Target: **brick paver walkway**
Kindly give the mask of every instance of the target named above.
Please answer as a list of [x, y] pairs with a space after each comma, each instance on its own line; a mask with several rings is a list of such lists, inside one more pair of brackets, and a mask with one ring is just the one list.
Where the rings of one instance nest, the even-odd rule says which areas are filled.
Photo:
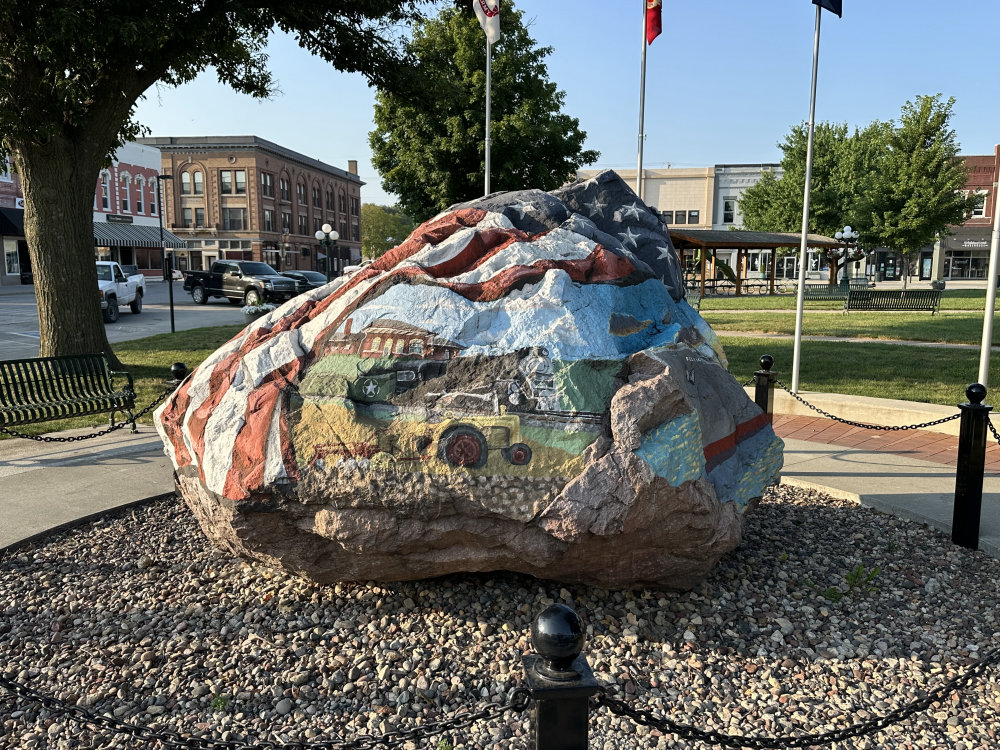
[[[955, 466], [957, 458], [958, 437], [926, 430], [872, 430], [856, 427], [823, 417], [780, 415], [775, 415], [773, 423], [776, 434], [780, 437], [864, 450], [894, 453], [925, 461]], [[1000, 446], [988, 431], [987, 435], [986, 472], [990, 474], [1000, 474]]]

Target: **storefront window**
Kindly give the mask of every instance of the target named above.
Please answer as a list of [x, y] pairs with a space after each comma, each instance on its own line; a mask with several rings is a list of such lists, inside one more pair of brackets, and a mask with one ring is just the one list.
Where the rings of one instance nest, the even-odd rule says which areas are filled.
[[6, 275], [20, 275], [20, 268], [17, 247], [17, 241], [5, 239], [4, 242], [5, 268]]

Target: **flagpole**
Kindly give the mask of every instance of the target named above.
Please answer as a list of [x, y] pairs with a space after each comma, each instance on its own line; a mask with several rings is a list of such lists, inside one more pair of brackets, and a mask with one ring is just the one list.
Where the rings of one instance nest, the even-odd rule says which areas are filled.
[[485, 135], [485, 191], [484, 195], [489, 195], [491, 191], [490, 181], [491, 165], [491, 54], [492, 44], [487, 38], [486, 81], [486, 112]]
[[[1000, 196], [998, 192], [1000, 184], [993, 183], [993, 203], [994, 223], [992, 232], [988, 282], [985, 308], [978, 382], [984, 386], [988, 386], [990, 356], [991, 352], [994, 309], [996, 298], [998, 267], [998, 249], [1000, 249]], [[996, 152], [1000, 152], [999, 145]]]
[[822, 8], [817, 3], [815, 25], [813, 59], [808, 129], [802, 225], [800, 243], [799, 268], [797, 292], [795, 333], [794, 338], [791, 392], [798, 393], [799, 388], [799, 377], [804, 300], [804, 290], [807, 256], [807, 243], [809, 219], [811, 175], [812, 169], [814, 127], [821, 17]]
[[646, 30], [646, 17], [647, 9], [646, 0], [642, 0], [643, 13], [642, 32], [641, 64], [639, 112], [638, 155], [636, 182], [636, 193], [641, 201], [643, 199], [642, 184], [644, 128], [644, 109], [647, 41]]

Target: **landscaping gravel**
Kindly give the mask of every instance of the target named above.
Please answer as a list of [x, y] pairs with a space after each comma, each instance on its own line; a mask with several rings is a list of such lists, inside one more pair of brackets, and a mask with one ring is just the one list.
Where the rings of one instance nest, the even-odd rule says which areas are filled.
[[[748, 517], [743, 546], [726, 556], [703, 584], [690, 592], [611, 591], [504, 574], [465, 575], [412, 583], [319, 586], [281, 571], [241, 561], [209, 546], [182, 503], [164, 500], [51, 537], [42, 543], [0, 556], [0, 674], [73, 705], [129, 723], [190, 736], [243, 741], [320, 742], [410, 728], [507, 699], [523, 683], [522, 654], [530, 653], [529, 624], [549, 603], [564, 602], [581, 614], [587, 631], [586, 653], [597, 677], [613, 696], [688, 725], [742, 735], [794, 735], [838, 728], [897, 709], [963, 671], [1000, 642], [997, 608], [1000, 561], [952, 545], [946, 536], [920, 525], [817, 493], [782, 486], [773, 489]], [[830, 748], [995, 748], [1000, 710], [999, 668], [991, 667], [969, 687], [901, 724]], [[0, 688], [0, 748], [144, 748], [158, 745], [83, 725]], [[405, 745], [430, 748], [529, 748], [531, 712], [510, 709], [460, 730]], [[708, 747], [638, 725], [599, 707], [590, 719], [592, 749]]]

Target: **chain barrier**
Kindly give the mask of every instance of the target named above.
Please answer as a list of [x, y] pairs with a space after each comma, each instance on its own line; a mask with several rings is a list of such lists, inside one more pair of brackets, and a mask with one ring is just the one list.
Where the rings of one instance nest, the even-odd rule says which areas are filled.
[[107, 715], [97, 714], [79, 705], [69, 705], [53, 696], [46, 695], [20, 683], [9, 680], [0, 675], [0, 686], [22, 699], [38, 703], [58, 715], [63, 715], [75, 722], [106, 730], [138, 740], [159, 742], [165, 748], [189, 750], [367, 750], [377, 747], [402, 747], [405, 743], [418, 741], [448, 732], [466, 728], [479, 721], [502, 715], [508, 711], [523, 712], [531, 703], [530, 692], [524, 688], [516, 688], [506, 704], [491, 702], [478, 711], [459, 713], [450, 718], [424, 724], [409, 730], [394, 730], [381, 735], [360, 735], [353, 738], [314, 742], [294, 742], [222, 740], [185, 736], [173, 731], [157, 731], [144, 726], [124, 722]]
[[1000, 444], [1000, 433], [997, 429], [993, 424], [988, 414], [987, 413], [986, 419], [987, 425], [993, 436], [996, 441]]
[[751, 736], [733, 735], [703, 729], [680, 723], [664, 717], [657, 717], [649, 710], [631, 707], [623, 701], [609, 695], [605, 688], [592, 699], [596, 706], [605, 707], [616, 715], [629, 718], [636, 722], [687, 740], [692, 740], [729, 748], [748, 748], [767, 749], [804, 748], [868, 736], [925, 711], [933, 704], [944, 700], [948, 695], [961, 689], [992, 666], [1000, 662], [1000, 648], [995, 648], [962, 674], [906, 705], [880, 716], [839, 729], [813, 734], [790, 737]]
[[960, 412], [950, 416], [918, 424], [902, 426], [892, 426], [874, 425], [853, 421], [836, 416], [806, 401], [796, 393], [792, 392], [782, 381], [776, 379], [775, 383], [787, 392], [793, 398], [812, 410], [825, 417], [844, 424], [865, 429], [887, 431], [898, 431], [914, 429], [922, 429], [952, 421], [961, 417]]
[[[132, 424], [132, 420], [128, 420], [113, 424], [109, 427], [98, 432], [81, 435], [62, 437], [25, 434], [8, 428], [0, 427], [0, 432], [14, 437], [32, 440], [39, 442], [47, 442], [64, 443], [80, 441], [103, 436], [123, 428]], [[154, 399], [150, 404], [134, 415], [136, 421], [148, 413], [157, 406], [169, 395], [173, 392], [174, 388], [170, 387]]]

